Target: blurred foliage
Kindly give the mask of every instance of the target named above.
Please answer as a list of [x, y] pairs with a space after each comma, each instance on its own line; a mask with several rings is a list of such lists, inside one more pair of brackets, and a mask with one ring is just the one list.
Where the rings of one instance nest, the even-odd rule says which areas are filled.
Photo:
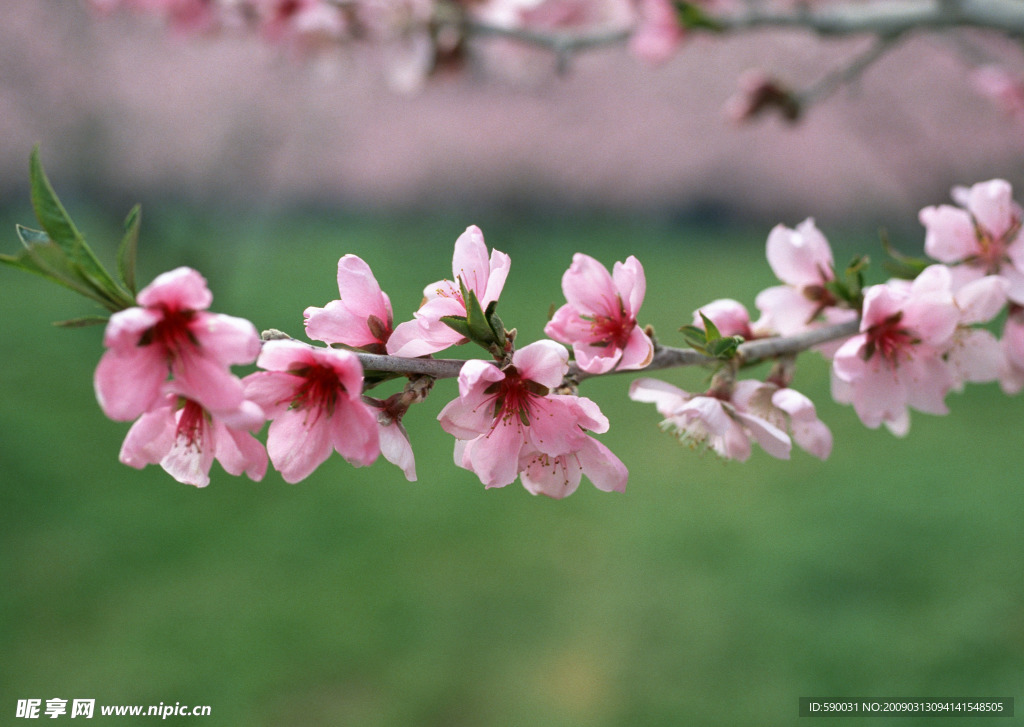
[[[794, 386], [812, 397], [837, 437], [833, 457], [824, 464], [799, 451], [786, 463], [757, 452], [746, 465], [688, 451], [658, 429], [653, 407], [627, 401], [628, 375], [585, 382], [583, 393], [599, 402], [613, 423], [602, 439], [628, 464], [632, 478], [624, 496], [598, 492], [586, 482], [565, 502], [532, 497], [517, 484], [492, 492], [451, 463], [452, 442], [433, 421], [455, 386], [441, 381], [430, 400], [407, 415], [421, 480], [410, 484], [387, 462], [355, 470], [335, 456], [305, 482], [290, 487], [272, 472], [261, 484], [225, 475], [215, 464], [212, 485], [202, 490], [178, 484], [156, 467], [137, 472], [116, 462], [128, 425], [104, 420], [93, 398], [91, 376], [102, 349], [100, 329], [51, 329], [50, 322], [93, 312], [89, 304], [27, 275], [3, 269], [0, 476], [0, 676], [3, 722], [12, 718], [17, 698], [95, 698], [99, 704], [211, 704], [210, 725], [656, 725], [793, 725], [800, 696], [961, 698], [1014, 696], [1024, 662], [1024, 597], [1020, 422], [1021, 404], [987, 385], [950, 398], [950, 417], [916, 415], [907, 440], [861, 427], [852, 411], [829, 401], [827, 365], [814, 354], [802, 360]], [[364, 257], [392, 299], [399, 322], [418, 304], [423, 285], [449, 275], [452, 244], [468, 223], [480, 223], [489, 244], [511, 254], [513, 266], [500, 307], [506, 325], [519, 328], [521, 344], [540, 336], [550, 305], [561, 302], [560, 277], [577, 249], [610, 264], [634, 253], [646, 266], [649, 290], [643, 317], [671, 344], [698, 305], [727, 295], [752, 306], [755, 292], [775, 282], [762, 256], [767, 230], [693, 229], [611, 218], [466, 220], [284, 214], [211, 216], [176, 208], [147, 211], [141, 235], [139, 285], [172, 266], [192, 265], [209, 277], [215, 309], [300, 335], [303, 309], [336, 298], [336, 260], [346, 252]], [[117, 222], [71, 209], [102, 259], [112, 259], [121, 231]], [[878, 244], [869, 234], [835, 242], [839, 261]], [[31, 223], [26, 211], [8, 211], [6, 251], [15, 249], [14, 222]], [[701, 371], [665, 373], [684, 388], [701, 386]]]

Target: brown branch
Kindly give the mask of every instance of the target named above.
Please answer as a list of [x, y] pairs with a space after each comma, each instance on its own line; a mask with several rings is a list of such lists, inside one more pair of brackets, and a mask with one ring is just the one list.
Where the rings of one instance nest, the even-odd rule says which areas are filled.
[[[850, 336], [857, 332], [859, 321], [855, 320], [846, 323], [819, 328], [787, 337], [774, 337], [749, 341], [740, 345], [737, 350], [736, 356], [741, 365], [748, 365], [769, 359], [797, 354], [822, 343]], [[411, 358], [356, 352], [364, 370], [414, 375], [425, 375], [437, 379], [456, 378], [467, 360], [453, 359]], [[641, 371], [647, 371], [692, 366], [709, 366], [720, 362], [691, 349], [659, 346], [651, 363]], [[567, 376], [577, 382], [599, 375], [583, 372], [572, 362]], [[279, 331], [271, 330], [263, 333], [263, 340], [283, 339], [297, 340]], [[622, 371], [615, 370], [607, 373], [638, 373], [638, 370]]]
[[[788, 337], [776, 337], [753, 340], [741, 344], [737, 349], [736, 358], [741, 365], [751, 365], [765, 360], [798, 354], [820, 344], [854, 335], [858, 331], [859, 321], [855, 319], [845, 323], [818, 328]], [[690, 366], [711, 366], [721, 361], [704, 355], [692, 349], [659, 346], [651, 363], [641, 371], [649, 371]], [[569, 376], [579, 381], [596, 376], [580, 370], [572, 363]], [[637, 371], [620, 371], [616, 370], [608, 373], [637, 373]]]

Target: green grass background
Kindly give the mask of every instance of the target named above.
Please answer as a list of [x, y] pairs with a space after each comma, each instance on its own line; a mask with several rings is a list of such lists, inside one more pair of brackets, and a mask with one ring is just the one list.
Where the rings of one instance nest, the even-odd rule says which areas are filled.
[[[559, 502], [531, 496], [518, 484], [491, 491], [451, 462], [452, 441], [435, 423], [436, 413], [455, 393], [453, 382], [439, 382], [431, 399], [407, 415], [420, 481], [409, 483], [385, 461], [355, 470], [335, 456], [306, 481], [291, 487], [272, 472], [260, 483], [228, 476], [216, 464], [209, 488], [180, 485], [154, 466], [139, 472], [116, 462], [128, 424], [106, 421], [93, 400], [91, 376], [101, 352], [101, 329], [58, 330], [49, 322], [92, 312], [88, 304], [37, 278], [3, 268], [0, 328], [4, 337], [0, 386], [0, 725], [13, 723], [18, 698], [95, 698], [100, 704], [209, 704], [212, 717], [166, 720], [166, 724], [424, 726], [797, 725], [798, 697], [977, 698], [1020, 696], [1024, 650], [1021, 402], [984, 385], [950, 397], [950, 417], [915, 415], [908, 439], [862, 428], [851, 409], [830, 402], [827, 365], [815, 354], [802, 359], [794, 386], [812, 397], [837, 438], [833, 456], [824, 464], [799, 450], [785, 463], [758, 452], [744, 465], [693, 452], [658, 430], [654, 408], [627, 400], [629, 376], [607, 377], [583, 385], [613, 421], [602, 439], [631, 469], [626, 494], [601, 493], [585, 482], [574, 496]], [[481, 223], [488, 243], [511, 254], [514, 264], [498, 311], [525, 343], [539, 337], [551, 303], [561, 304], [560, 277], [577, 249], [610, 264], [635, 253], [647, 270], [648, 294], [643, 316], [668, 344], [696, 306], [726, 295], [747, 303], [774, 279], [762, 256], [767, 229], [721, 229], [593, 217], [472, 219], [243, 212], [213, 216], [172, 205], [147, 211], [143, 221], [140, 281], [183, 263], [203, 271], [215, 295], [214, 309], [301, 335], [303, 308], [336, 298], [336, 261], [345, 252], [362, 255], [391, 296], [398, 321], [409, 317], [425, 284], [450, 274], [451, 244], [468, 223]], [[111, 261], [118, 220], [71, 205], [101, 257]], [[878, 251], [875, 237], [827, 230], [839, 250]], [[13, 222], [32, 223], [28, 208], [3, 213], [7, 252], [16, 249]], [[701, 372], [676, 370], [663, 377], [687, 388], [701, 386]]]

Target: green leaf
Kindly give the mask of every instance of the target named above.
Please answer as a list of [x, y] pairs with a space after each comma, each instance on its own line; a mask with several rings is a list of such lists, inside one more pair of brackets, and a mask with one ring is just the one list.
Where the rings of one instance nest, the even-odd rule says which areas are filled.
[[0, 262], [39, 275], [70, 289], [106, 307], [109, 302], [106, 296], [97, 293], [95, 289], [75, 275], [69, 272], [64, 251], [43, 232], [20, 226], [16, 228], [25, 248], [15, 255], [0, 255]]
[[[30, 180], [32, 204], [37, 217], [49, 240], [61, 254], [50, 251], [46, 254], [49, 271], [40, 273], [64, 285], [75, 282], [71, 287], [98, 302], [111, 311], [117, 311], [135, 305], [134, 296], [118, 285], [94, 255], [58, 198], [42, 167], [38, 146], [33, 149], [30, 159]], [[43, 242], [37, 234], [27, 242], [23, 236], [22, 241], [28, 246]]]
[[723, 31], [724, 27], [705, 12], [699, 4], [682, 0], [675, 0], [674, 4], [677, 17], [683, 28], [690, 29], [702, 29], [717, 32]]
[[722, 337], [720, 332], [712, 321], [701, 311], [700, 315], [705, 327], [706, 335], [706, 341], [710, 343]]
[[124, 285], [134, 296], [137, 292], [136, 275], [137, 249], [141, 219], [141, 206], [137, 204], [130, 211], [124, 223], [125, 233], [118, 251], [118, 268], [119, 276]]
[[444, 316], [439, 319], [446, 325], [454, 330], [467, 339], [472, 339], [472, 335], [467, 322], [466, 318], [459, 316]]

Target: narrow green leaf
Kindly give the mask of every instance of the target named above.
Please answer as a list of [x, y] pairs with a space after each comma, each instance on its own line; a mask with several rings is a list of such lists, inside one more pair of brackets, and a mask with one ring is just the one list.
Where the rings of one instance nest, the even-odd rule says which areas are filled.
[[83, 317], [55, 322], [54, 325], [62, 327], [72, 328], [85, 327], [95, 325], [106, 325], [110, 318], [103, 316], [85, 316]]
[[679, 328], [680, 332], [683, 336], [689, 346], [697, 351], [706, 352], [707, 348], [707, 335], [705, 331], [695, 326], [689, 325]]
[[73, 223], [57, 196], [45, 173], [40, 159], [38, 145], [32, 149], [30, 160], [31, 199], [37, 218], [50, 237], [69, 253], [75, 253], [84, 244], [84, 238]]
[[[77, 280], [79, 284], [75, 289], [87, 289], [92, 292], [88, 296], [98, 301], [110, 310], [115, 311], [134, 305], [134, 297], [118, 285], [94, 255], [58, 198], [43, 169], [37, 145], [33, 150], [30, 159], [30, 179], [32, 204], [38, 219], [49, 239], [63, 254], [63, 261], [56, 255], [48, 256], [51, 267], [55, 268], [64, 284], [69, 280]], [[33, 243], [42, 241], [34, 238]]]
[[129, 213], [124, 223], [125, 231], [118, 253], [118, 270], [120, 279], [129, 292], [137, 295], [136, 275], [137, 249], [141, 219], [141, 205], [135, 205]]

